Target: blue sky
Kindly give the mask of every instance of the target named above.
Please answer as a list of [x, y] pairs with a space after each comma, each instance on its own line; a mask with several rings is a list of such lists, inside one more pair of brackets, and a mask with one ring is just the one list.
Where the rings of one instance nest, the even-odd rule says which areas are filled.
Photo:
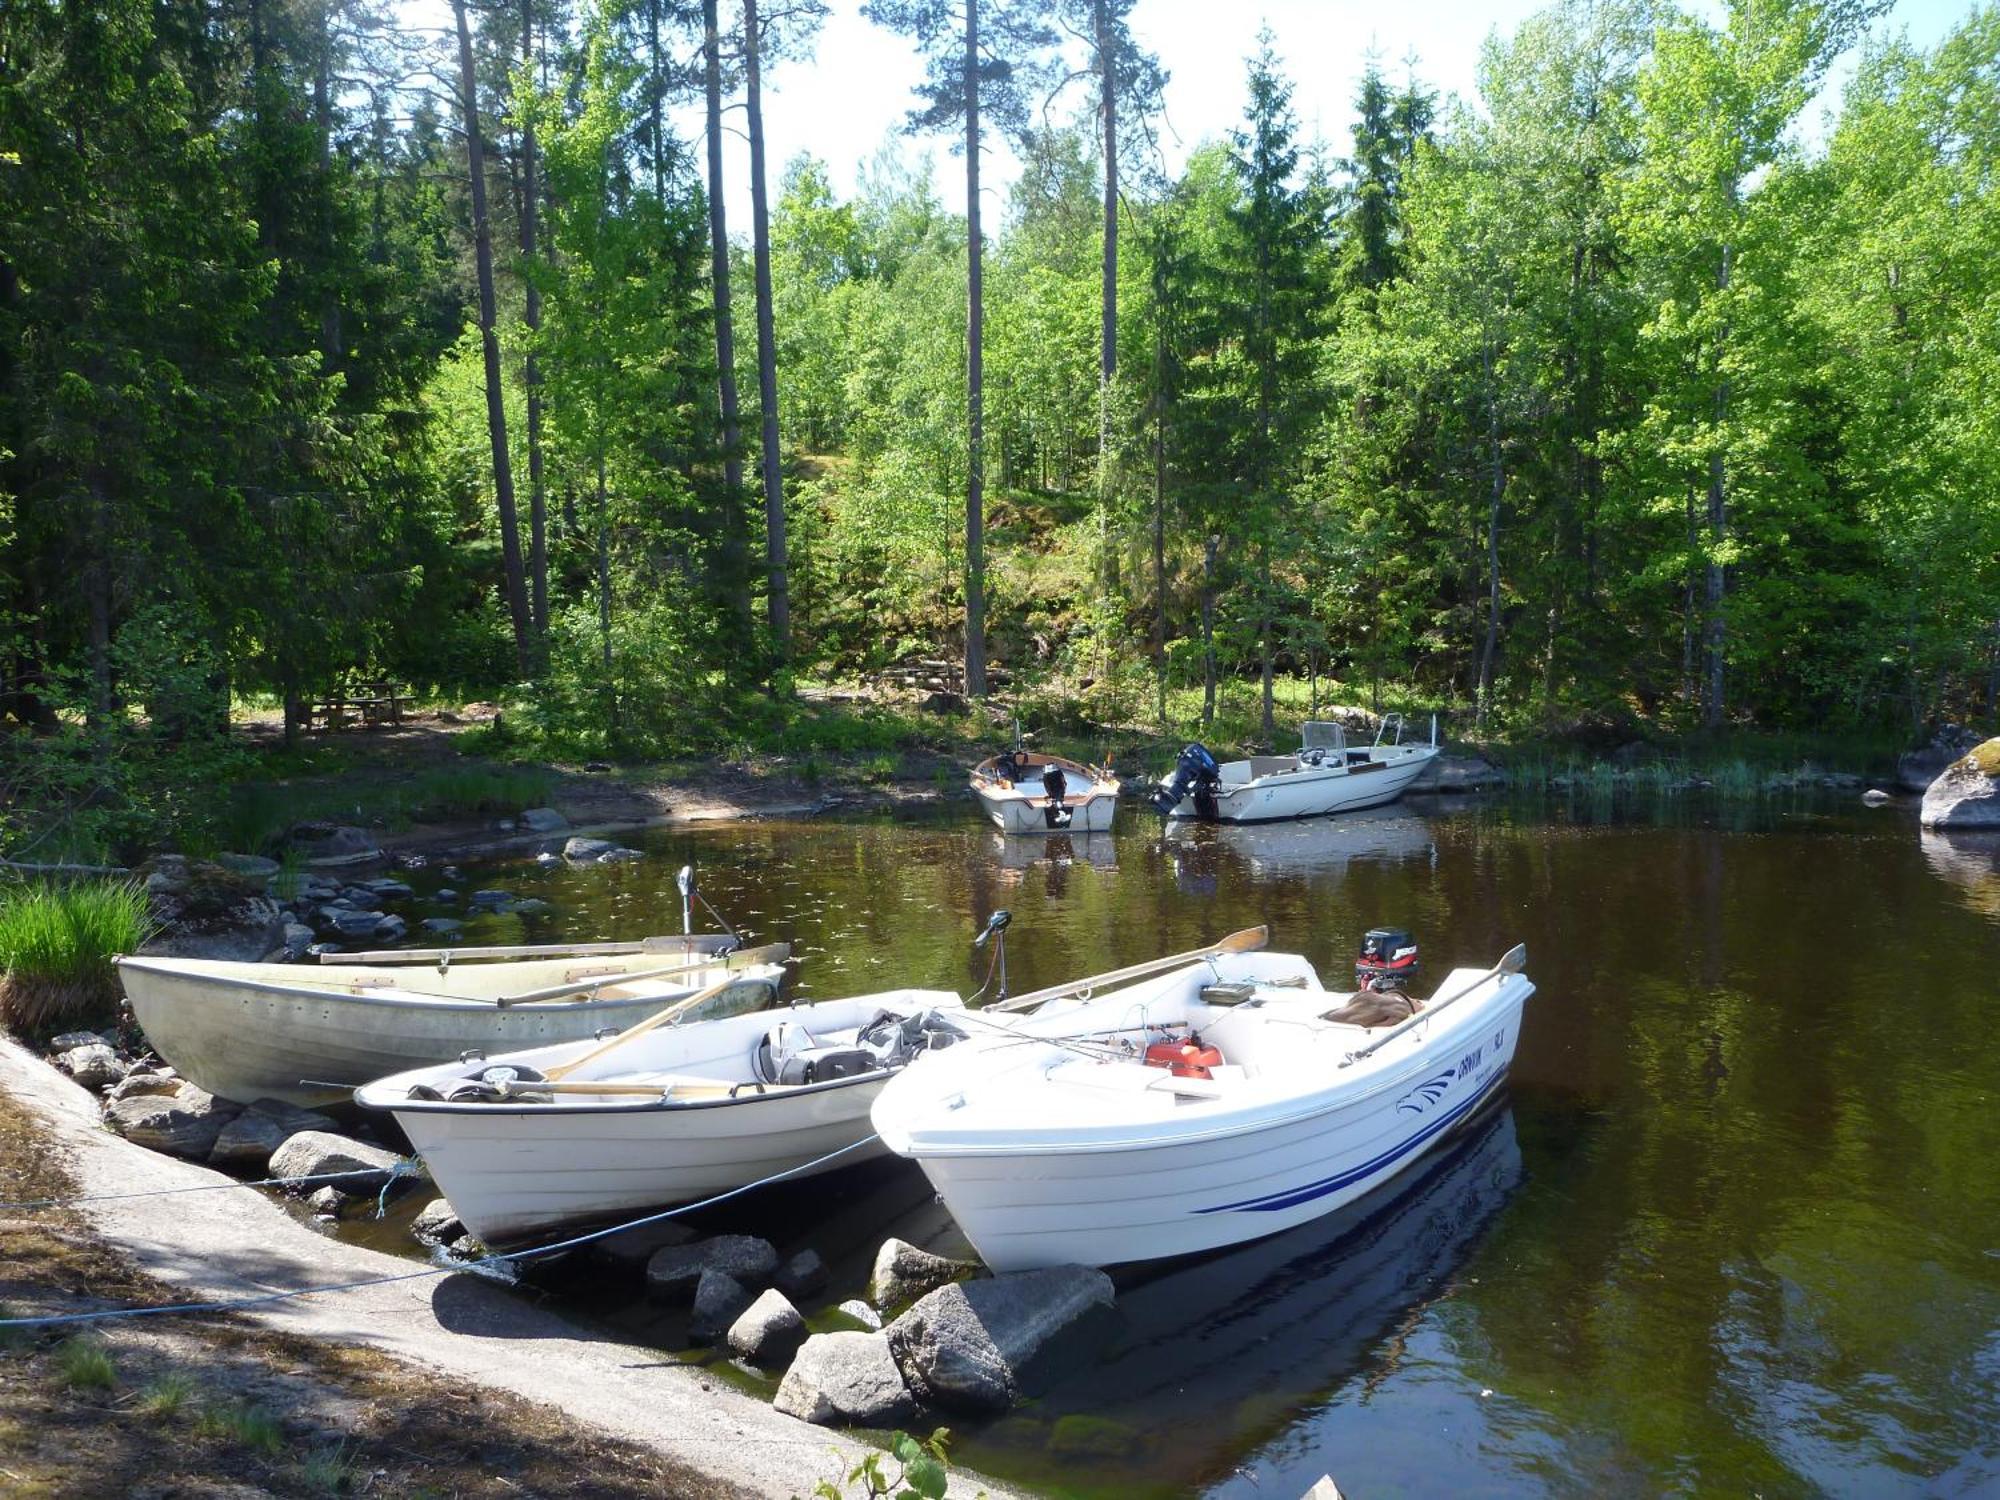
[[[1412, 59], [1419, 79], [1442, 95], [1474, 93], [1480, 48], [1491, 32], [1509, 33], [1545, 0], [1425, 0], [1385, 6], [1378, 0], [1137, 0], [1131, 26], [1169, 72], [1162, 144], [1170, 170], [1177, 170], [1194, 148], [1225, 133], [1239, 120], [1244, 97], [1245, 63], [1260, 28], [1268, 23], [1295, 88], [1294, 109], [1306, 135], [1321, 134], [1336, 151], [1346, 148], [1357, 82], [1371, 54], [1397, 80]], [[829, 0], [831, 12], [811, 61], [781, 64], [767, 72], [765, 121], [773, 189], [786, 161], [805, 150], [827, 162], [835, 189], [844, 197], [852, 193], [861, 165], [884, 148], [934, 159], [940, 196], [951, 211], [964, 210], [963, 167], [942, 139], [906, 138], [899, 131], [922, 70], [911, 43], [862, 19], [862, 0]], [[1972, 11], [1971, 0], [1898, 0], [1876, 30], [1903, 28], [1919, 45], [1932, 45]], [[726, 206], [733, 234], [749, 229], [748, 158], [740, 108], [728, 117], [737, 132], [725, 144]], [[989, 214], [1001, 209], [1018, 166], [1002, 147], [987, 159], [984, 197]], [[411, 24], [449, 25], [443, 0], [400, 0]], [[1838, 85], [1851, 69], [1851, 58], [1836, 69], [1826, 94], [1802, 124], [1808, 139], [1818, 133], [1817, 116], [1837, 100]], [[677, 116], [682, 133], [697, 138], [703, 126], [697, 107]], [[1711, 0], [1692, 0], [1696, 7], [1721, 11]]]

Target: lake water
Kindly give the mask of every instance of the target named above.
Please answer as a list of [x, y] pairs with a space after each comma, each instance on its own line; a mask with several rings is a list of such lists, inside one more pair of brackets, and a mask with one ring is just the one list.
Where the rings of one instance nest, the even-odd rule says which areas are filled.
[[[919, 984], [973, 990], [987, 974], [969, 942], [992, 908], [1014, 912], [1007, 957], [1014, 992], [1187, 948], [1257, 922], [1341, 983], [1362, 931], [1380, 924], [1412, 928], [1431, 977], [1526, 941], [1535, 982], [1504, 1107], [1371, 1199], [1327, 1219], [1229, 1253], [1121, 1274], [1116, 1317], [1028, 1403], [992, 1423], [952, 1420], [956, 1461], [1051, 1494], [1295, 1496], [1327, 1471], [1352, 1495], [1995, 1494], [2000, 1486], [2000, 845], [1921, 836], [1907, 812], [1835, 804], [1613, 808], [1438, 802], [1269, 828], [1162, 829], [1148, 813], [1126, 807], [1115, 836], [1004, 840], [963, 811], [922, 821], [765, 822], [659, 833], [642, 864], [577, 870], [468, 869], [467, 876], [553, 901], [550, 918], [481, 918], [468, 942], [678, 931], [677, 866], [692, 860], [708, 899], [752, 940], [790, 940], [805, 996]], [[808, 1312], [861, 1293], [874, 1247], [890, 1232], [951, 1254], [965, 1249], [916, 1168], [893, 1160], [758, 1195], [701, 1221], [821, 1249], [835, 1283]], [[635, 1301], [613, 1277], [546, 1272], [552, 1290], [629, 1337], [677, 1348], [678, 1316]]]

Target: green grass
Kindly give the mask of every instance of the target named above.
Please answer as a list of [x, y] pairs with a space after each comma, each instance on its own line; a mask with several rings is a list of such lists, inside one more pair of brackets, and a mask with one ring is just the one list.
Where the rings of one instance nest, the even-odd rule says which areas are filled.
[[161, 1419], [168, 1419], [180, 1414], [192, 1401], [195, 1389], [193, 1381], [182, 1372], [168, 1372], [147, 1383], [138, 1393], [135, 1405], [140, 1414]]
[[244, 1402], [204, 1410], [196, 1424], [196, 1434], [206, 1438], [232, 1441], [267, 1455], [276, 1455], [283, 1447], [283, 1435], [277, 1420], [260, 1405]]
[[313, 1494], [338, 1495], [348, 1490], [355, 1476], [355, 1464], [348, 1454], [347, 1445], [344, 1441], [328, 1447], [318, 1448], [308, 1453], [298, 1464], [298, 1478], [303, 1487]]
[[116, 955], [136, 952], [152, 928], [144, 888], [130, 881], [96, 881], [63, 885], [32, 883], [0, 889], [0, 1016], [17, 1033], [32, 1035], [85, 1020], [115, 1005], [118, 989], [111, 961]]
[[80, 1336], [67, 1339], [55, 1349], [55, 1361], [58, 1377], [73, 1391], [99, 1390], [108, 1392], [116, 1388], [117, 1378], [115, 1366], [108, 1351], [95, 1339]]

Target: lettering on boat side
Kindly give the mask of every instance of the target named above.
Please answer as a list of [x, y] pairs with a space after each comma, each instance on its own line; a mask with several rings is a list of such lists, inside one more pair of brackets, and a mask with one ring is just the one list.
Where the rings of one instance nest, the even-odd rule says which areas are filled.
[[1476, 1071], [1484, 1055], [1484, 1048], [1475, 1049], [1460, 1061], [1457, 1069], [1458, 1075], [1464, 1077], [1469, 1077]]

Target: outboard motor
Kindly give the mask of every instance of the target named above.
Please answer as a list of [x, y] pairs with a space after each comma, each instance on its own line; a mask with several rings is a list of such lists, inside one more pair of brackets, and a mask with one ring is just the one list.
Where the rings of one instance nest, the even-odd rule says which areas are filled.
[[1180, 753], [1173, 774], [1154, 791], [1150, 799], [1152, 806], [1163, 816], [1168, 815], [1188, 795], [1194, 796], [1197, 813], [1203, 818], [1213, 818], [1215, 811], [1214, 795], [1220, 779], [1218, 762], [1202, 744], [1192, 742]]
[[1406, 929], [1371, 929], [1363, 937], [1355, 969], [1357, 991], [1403, 991], [1419, 970], [1418, 947], [1412, 935]]
[[1041, 779], [1048, 803], [1045, 813], [1047, 825], [1052, 828], [1068, 827], [1073, 817], [1073, 811], [1064, 802], [1067, 792], [1067, 778], [1060, 766], [1051, 763], [1046, 766]]

